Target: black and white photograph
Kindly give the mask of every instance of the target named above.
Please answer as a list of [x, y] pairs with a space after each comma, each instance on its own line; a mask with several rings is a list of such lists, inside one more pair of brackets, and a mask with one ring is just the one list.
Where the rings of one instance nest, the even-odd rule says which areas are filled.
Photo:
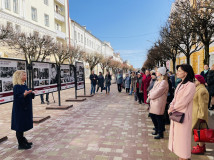
[[39, 68], [39, 77], [37, 78], [42, 79], [49, 79], [49, 69], [47, 68]]
[[64, 83], [71, 82], [70, 74], [70, 70], [69, 67], [70, 69], [69, 65], [62, 65], [60, 71], [61, 82]]
[[50, 84], [56, 84], [57, 82], [57, 72], [56, 65], [54, 64], [50, 64], [49, 74], [50, 76]]
[[71, 66], [70, 69], [70, 82], [75, 82], [74, 70], [74, 66]]
[[12, 91], [13, 89], [13, 85], [12, 81], [3, 81], [3, 90], [4, 92], [8, 91]]
[[25, 70], [26, 63], [23, 61], [18, 61], [17, 64], [17, 70]]
[[0, 77], [3, 78], [12, 78], [13, 74], [16, 70], [16, 67], [0, 67]]
[[37, 68], [33, 68], [33, 78], [35, 79], [39, 79], [39, 69]]
[[35, 81], [34, 82], [34, 87], [39, 86], [39, 81], [37, 80]]

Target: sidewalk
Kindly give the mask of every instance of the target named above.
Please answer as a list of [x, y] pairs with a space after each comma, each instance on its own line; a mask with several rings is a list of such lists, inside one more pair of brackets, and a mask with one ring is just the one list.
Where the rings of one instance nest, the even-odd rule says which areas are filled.
[[[34, 128], [25, 134], [27, 138], [34, 143], [32, 149], [24, 151], [17, 150], [17, 142], [15, 136], [15, 132], [10, 130], [10, 123], [12, 103], [5, 104], [0, 106], [0, 115], [1, 135], [7, 135], [9, 139], [6, 141], [0, 144], [0, 160], [19, 160], [23, 159], [32, 160], [111, 160], [177, 160], [177, 157], [167, 149], [168, 139], [168, 132], [169, 126], [166, 127], [165, 138], [161, 140], [155, 140], [151, 134], [153, 126], [146, 110], [146, 105], [140, 105], [136, 102], [134, 100], [133, 96], [130, 96], [125, 93], [118, 93], [116, 89], [116, 85], [112, 85], [110, 95], [106, 95], [105, 93], [99, 93], [83, 102], [77, 103], [65, 102], [65, 99], [74, 98], [74, 89], [71, 89], [62, 91], [62, 104], [72, 104], [75, 106], [65, 111], [44, 110], [47, 105], [41, 105], [39, 96], [34, 101], [34, 116], [38, 116], [51, 115], [50, 119], [38, 125], [34, 125]], [[214, 144], [206, 146], [208, 151], [205, 155], [193, 155], [192, 160], [210, 160], [214, 159]], [[83, 94], [83, 89], [77, 93], [79, 94]], [[54, 93], [55, 99], [57, 99], [57, 93]], [[214, 123], [214, 119], [211, 119], [210, 123]], [[89, 84], [86, 85], [89, 92]], [[52, 95], [50, 95], [50, 100], [52, 100]]]

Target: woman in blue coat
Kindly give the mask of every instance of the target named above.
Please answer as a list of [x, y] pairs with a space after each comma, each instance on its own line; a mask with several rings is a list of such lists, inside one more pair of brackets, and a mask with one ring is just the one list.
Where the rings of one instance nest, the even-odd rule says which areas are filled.
[[25, 132], [33, 128], [33, 122], [32, 103], [32, 99], [34, 98], [35, 94], [30, 90], [28, 88], [25, 84], [26, 78], [27, 80], [26, 72], [24, 71], [16, 71], [13, 75], [13, 87], [14, 85], [13, 92], [14, 99], [13, 103], [12, 116], [12, 120], [11, 129], [16, 131], [16, 135], [18, 142], [18, 149], [30, 149], [32, 144], [32, 143], [27, 141], [27, 140], [24, 136], [24, 132]]

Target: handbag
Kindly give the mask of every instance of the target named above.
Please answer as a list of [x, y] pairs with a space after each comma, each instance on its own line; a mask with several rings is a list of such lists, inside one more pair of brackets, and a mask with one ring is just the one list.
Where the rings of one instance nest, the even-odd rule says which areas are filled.
[[173, 112], [169, 113], [169, 118], [174, 121], [179, 123], [183, 123], [185, 115], [186, 114], [181, 112], [175, 111], [177, 112]]
[[[206, 121], [202, 122], [200, 122], [199, 127], [199, 129], [195, 129], [193, 130], [194, 136], [194, 141], [197, 142], [203, 142], [214, 143], [214, 129], [209, 129]], [[201, 129], [201, 124], [204, 123], [205, 123], [207, 127], [206, 129]]]

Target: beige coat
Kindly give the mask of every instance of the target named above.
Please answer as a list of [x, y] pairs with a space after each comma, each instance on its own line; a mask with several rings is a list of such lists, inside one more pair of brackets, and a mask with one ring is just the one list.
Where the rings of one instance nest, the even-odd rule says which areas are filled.
[[150, 91], [148, 96], [150, 100], [150, 108], [149, 112], [153, 114], [159, 115], [163, 115], [164, 113], [167, 100], [168, 91], [169, 87], [168, 82], [165, 80], [161, 80], [163, 81], [156, 81], [153, 88]]
[[179, 84], [176, 89], [173, 101], [171, 102], [170, 107], [168, 111], [168, 113], [172, 112], [177, 111], [185, 113], [185, 115], [184, 122], [182, 123], [175, 122], [171, 120], [170, 126], [169, 139], [169, 150], [170, 150], [175, 153], [178, 157], [185, 159], [189, 159], [191, 156], [191, 149], [192, 121], [192, 117], [193, 99], [195, 92], [195, 84], [191, 82], [187, 82], [186, 84]]
[[[196, 92], [194, 96], [193, 103], [192, 121], [192, 129], [200, 127], [199, 126], [198, 120], [201, 119], [206, 120], [204, 121], [208, 122], [208, 106], [209, 98], [209, 94], [207, 90], [203, 84], [201, 84], [196, 87]], [[203, 125], [202, 125], [201, 127], [207, 127]]]

